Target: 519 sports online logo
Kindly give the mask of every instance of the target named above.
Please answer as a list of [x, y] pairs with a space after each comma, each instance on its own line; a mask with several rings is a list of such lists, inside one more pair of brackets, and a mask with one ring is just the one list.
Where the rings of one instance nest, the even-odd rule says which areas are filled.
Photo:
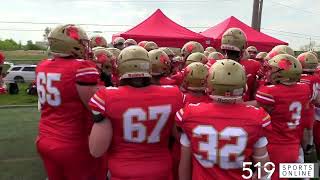
[[[278, 169], [276, 169], [276, 165], [272, 162], [268, 162], [266, 163], [262, 166], [260, 162], [254, 164], [251, 162], [243, 162], [243, 172], [242, 178], [247, 179], [255, 178], [256, 179], [271, 179], [272, 176], [275, 172], [277, 170], [279, 174], [279, 178], [318, 178], [319, 176], [319, 167], [317, 163], [280, 163]], [[256, 172], [253, 172], [252, 167], [257, 168]]]

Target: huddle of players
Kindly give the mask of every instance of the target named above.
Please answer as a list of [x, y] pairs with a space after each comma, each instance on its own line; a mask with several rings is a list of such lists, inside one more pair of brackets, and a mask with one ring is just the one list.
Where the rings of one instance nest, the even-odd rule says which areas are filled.
[[[318, 130], [320, 113], [317, 113], [319, 75], [317, 73], [318, 59], [313, 52], [306, 52], [295, 59], [292, 49], [283, 45], [277, 46], [268, 53], [258, 53], [254, 47], [246, 48], [246, 36], [240, 29], [230, 28], [223, 35], [221, 46], [223, 54], [210, 47], [205, 50], [200, 43], [192, 41], [185, 44], [181, 50], [182, 57], [177, 56], [168, 48], [160, 48], [153, 42], [142, 41], [138, 44], [131, 39], [116, 38], [113, 44], [114, 48], [107, 48], [107, 43], [103, 37], [95, 36], [89, 40], [85, 32], [80, 27], [73, 25], [63, 25], [55, 28], [48, 37], [50, 51], [53, 58], [42, 61], [36, 69], [39, 100], [41, 104], [41, 117], [36, 145], [50, 180], [75, 179], [105, 179], [107, 170], [111, 179], [118, 180], [130, 179], [134, 180], [213, 179], [241, 179], [243, 162], [260, 162], [262, 166], [269, 160], [277, 165], [281, 162], [303, 162], [303, 149], [307, 154], [312, 147], [312, 128], [314, 128], [314, 138], [316, 149], [320, 149]], [[268, 174], [262, 170], [262, 179], [267, 179]], [[279, 178], [276, 169], [273, 179]]]

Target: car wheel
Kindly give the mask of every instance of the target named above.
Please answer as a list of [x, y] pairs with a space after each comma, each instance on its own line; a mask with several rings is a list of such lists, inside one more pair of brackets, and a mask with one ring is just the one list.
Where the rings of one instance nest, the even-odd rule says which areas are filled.
[[15, 76], [17, 77], [14, 77], [14, 81], [17, 83], [24, 83], [25, 82], [23, 77], [19, 76]]

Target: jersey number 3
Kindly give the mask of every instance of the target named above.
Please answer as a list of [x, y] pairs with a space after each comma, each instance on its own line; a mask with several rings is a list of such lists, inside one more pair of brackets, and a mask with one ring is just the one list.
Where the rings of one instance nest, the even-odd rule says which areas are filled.
[[289, 111], [292, 113], [291, 117], [292, 121], [287, 123], [287, 124], [289, 128], [290, 129], [294, 129], [300, 124], [301, 116], [302, 106], [300, 102], [296, 101], [292, 103], [291, 104], [289, 107]]
[[[143, 143], [143, 142], [147, 141], [147, 143], [155, 143], [160, 142], [160, 137], [161, 131], [166, 124], [168, 120], [172, 110], [171, 109], [171, 105], [163, 105], [159, 106], [151, 106], [148, 108], [148, 112], [147, 112], [142, 108], [131, 108], [126, 111], [123, 115], [123, 117], [124, 123], [123, 121], [124, 129], [124, 139], [129, 142]], [[156, 124], [153, 129], [149, 136], [147, 127], [142, 123], [144, 122], [149, 123], [145, 121], [156, 121]]]
[[44, 72], [39, 72], [37, 75], [37, 90], [40, 103], [43, 104], [47, 103], [52, 106], [59, 106], [61, 103], [61, 98], [59, 90], [55, 87], [53, 86], [53, 82], [56, 81], [60, 81], [61, 75], [60, 73], [49, 73], [45, 74]]

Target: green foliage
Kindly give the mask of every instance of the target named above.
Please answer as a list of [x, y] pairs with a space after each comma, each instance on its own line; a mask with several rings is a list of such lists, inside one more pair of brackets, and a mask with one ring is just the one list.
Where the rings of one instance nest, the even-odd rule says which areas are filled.
[[33, 43], [32, 40], [28, 40], [26, 45], [25, 46], [25, 50], [41, 50], [44, 49], [40, 47]]
[[3, 50], [19, 50], [17, 49], [21, 48], [21, 43], [20, 45], [12, 39], [7, 39], [3, 40], [0, 40], [0, 49]]
[[6, 39], [4, 40], [0, 40], [0, 50], [8, 51], [17, 50], [44, 50], [44, 48], [40, 47], [32, 42], [31, 40], [27, 41], [27, 43], [24, 47], [21, 43], [21, 42], [18, 43], [12, 39]]

